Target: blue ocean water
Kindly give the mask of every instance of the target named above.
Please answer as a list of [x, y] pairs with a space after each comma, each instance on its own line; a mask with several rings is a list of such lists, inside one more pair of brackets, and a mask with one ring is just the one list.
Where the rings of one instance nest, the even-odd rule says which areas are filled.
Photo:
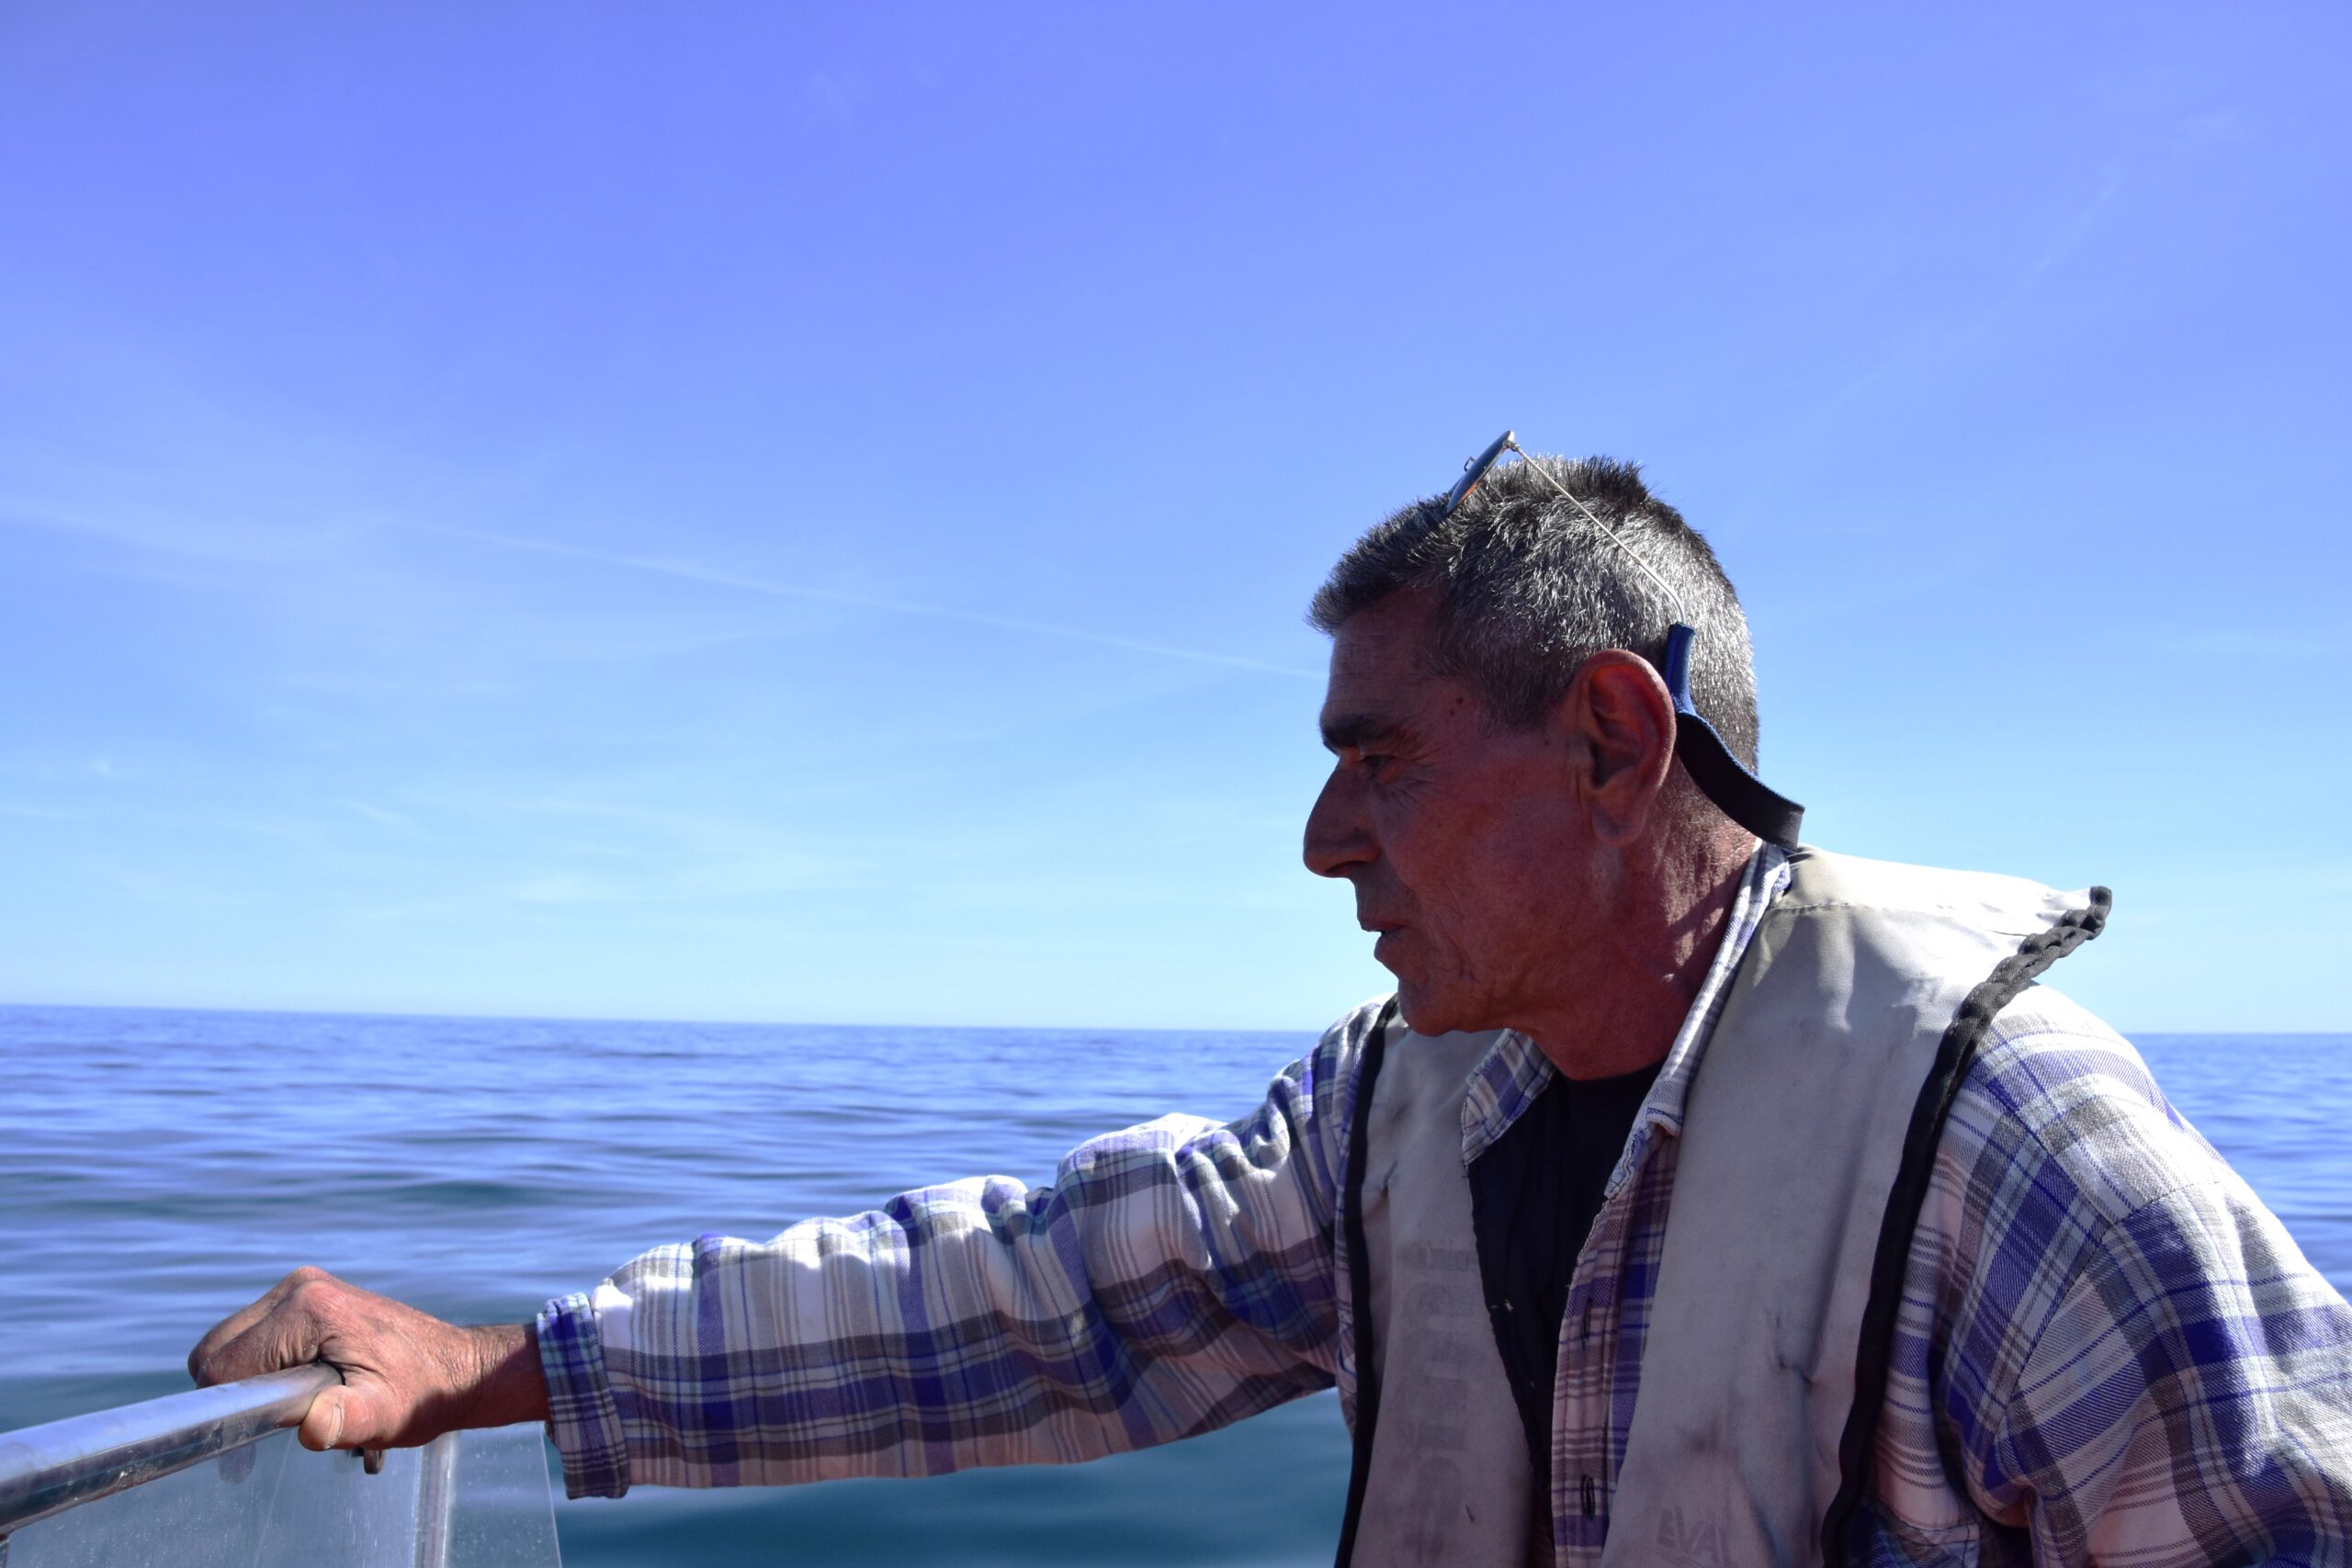
[[[552, 1295], [586, 1287], [643, 1247], [710, 1231], [763, 1236], [802, 1216], [858, 1211], [914, 1184], [995, 1171], [1041, 1182], [1072, 1143], [1176, 1109], [1226, 1120], [1254, 1107], [1272, 1074], [1312, 1043], [1309, 1034], [911, 1029], [537, 1021], [0, 1007], [0, 1429], [179, 1389], [185, 1352], [206, 1326], [300, 1263], [311, 1263], [458, 1321], [514, 1321]], [[718, 1495], [641, 1490], [622, 1500], [560, 1504], [557, 1516], [568, 1563], [1310, 1563], [1329, 1561], [1344, 1491], [1348, 1453], [1334, 1399], [1326, 1393], [1202, 1439], [1091, 1465]], [[2338, 1290], [2352, 1288], [2352, 1036], [2146, 1035], [2136, 1041], [2173, 1099], [2262, 1193]]]

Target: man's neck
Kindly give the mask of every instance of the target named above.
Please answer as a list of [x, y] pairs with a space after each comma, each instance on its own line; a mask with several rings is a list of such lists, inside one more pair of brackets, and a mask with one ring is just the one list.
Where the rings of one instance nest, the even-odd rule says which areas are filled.
[[1681, 863], [1649, 867], [1650, 876], [1631, 879], [1650, 888], [1652, 896], [1618, 904], [1599, 920], [1578, 966], [1583, 976], [1554, 1015], [1521, 1026], [1558, 1072], [1572, 1080], [1619, 1077], [1657, 1065], [1666, 1058], [1712, 966], [1754, 847], [1752, 840], [1724, 840], [1703, 845]]

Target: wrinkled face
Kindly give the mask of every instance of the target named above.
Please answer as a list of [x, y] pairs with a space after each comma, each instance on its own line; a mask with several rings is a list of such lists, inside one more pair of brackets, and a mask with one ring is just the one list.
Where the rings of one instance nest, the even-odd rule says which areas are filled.
[[1335, 637], [1321, 727], [1336, 763], [1307, 819], [1303, 855], [1311, 871], [1352, 884], [1360, 924], [1379, 934], [1374, 955], [1396, 976], [1406, 1020], [1423, 1034], [1504, 1026], [1548, 1011], [1574, 978], [1581, 877], [1592, 843], [1570, 779], [1569, 740], [1552, 724], [1520, 732], [1497, 726], [1466, 683], [1428, 673], [1434, 615], [1425, 596], [1399, 593], [1350, 617]]

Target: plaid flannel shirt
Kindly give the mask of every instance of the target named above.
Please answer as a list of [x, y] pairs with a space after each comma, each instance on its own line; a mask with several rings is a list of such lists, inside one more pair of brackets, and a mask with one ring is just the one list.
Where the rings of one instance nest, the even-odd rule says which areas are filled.
[[[807, 1221], [763, 1243], [712, 1235], [643, 1254], [590, 1292], [551, 1301], [537, 1325], [569, 1494], [617, 1495], [632, 1484], [749, 1485], [1082, 1460], [1197, 1434], [1336, 1383], [1351, 1420], [1354, 1377], [1338, 1205], [1359, 1047], [1379, 1005], [1366, 1003], [1277, 1077], [1257, 1112], [1227, 1126], [1174, 1115], [1081, 1145], [1044, 1189], [994, 1177], [920, 1190], [853, 1219]], [[2168, 1105], [2127, 1042], [2054, 992], [2033, 989], [1998, 1019], [1954, 1106], [1914, 1246], [1879, 1441], [1875, 1495], [1859, 1520], [1851, 1559], [1863, 1562], [2352, 1563], [2352, 1313], [2240, 1179]], [[1572, 1282], [1555, 1389], [1551, 1510], [1557, 1563], [1597, 1563], [1632, 1422], [1687, 1092], [1728, 981], [1788, 867], [1768, 848], [1754, 860], [1711, 972], [1638, 1118]], [[1507, 1031], [1472, 1077], [1464, 1111], [1467, 1156], [1489, 1145], [1548, 1083], [1552, 1069], [1530, 1040]]]

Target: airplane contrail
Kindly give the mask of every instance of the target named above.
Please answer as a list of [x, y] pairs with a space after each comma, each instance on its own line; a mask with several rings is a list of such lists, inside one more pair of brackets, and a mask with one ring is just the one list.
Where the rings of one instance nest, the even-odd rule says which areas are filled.
[[1323, 674], [1252, 660], [1011, 616], [842, 591], [803, 586], [686, 561], [600, 550], [529, 537], [447, 525], [405, 521], [400, 526], [511, 548], [582, 560], [772, 596], [831, 603], [1064, 638], [1138, 652], [1301, 679], [1321, 681]]

